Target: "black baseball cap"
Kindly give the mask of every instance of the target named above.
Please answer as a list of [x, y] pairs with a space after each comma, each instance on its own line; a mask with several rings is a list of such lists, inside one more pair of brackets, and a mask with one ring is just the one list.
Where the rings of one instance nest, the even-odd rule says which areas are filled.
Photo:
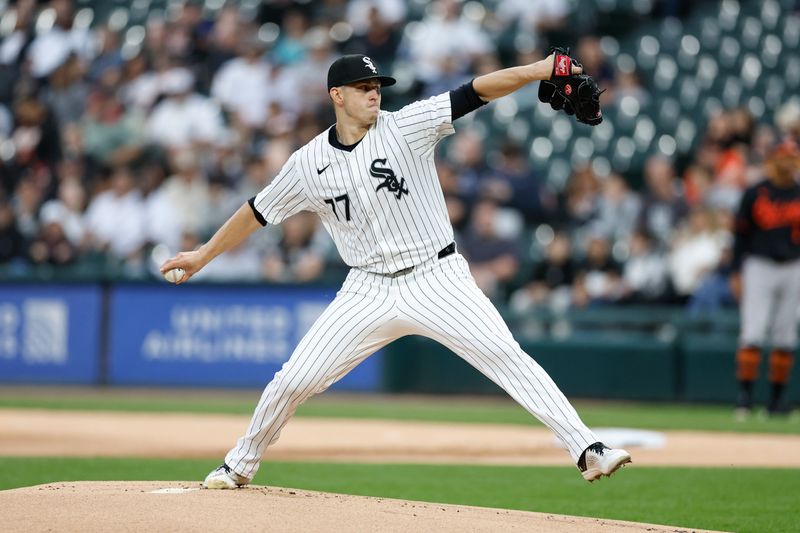
[[359, 54], [343, 55], [331, 65], [328, 71], [327, 80], [328, 90], [335, 87], [369, 79], [378, 79], [382, 87], [393, 85], [397, 82], [394, 78], [388, 76], [384, 76], [379, 73], [377, 66], [369, 57]]

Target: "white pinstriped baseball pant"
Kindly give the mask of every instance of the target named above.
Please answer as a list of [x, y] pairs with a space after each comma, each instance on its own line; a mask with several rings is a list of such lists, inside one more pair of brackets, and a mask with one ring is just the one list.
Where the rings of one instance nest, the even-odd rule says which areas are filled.
[[403, 336], [413, 334], [425, 336], [442, 343], [501, 387], [516, 401], [553, 431], [566, 447], [575, 463], [586, 446], [600, 440], [581, 420], [570, 403], [548, 375], [519, 345], [495, 308], [474, 282], [465, 259], [456, 253], [442, 259], [434, 258], [415, 268], [411, 273], [393, 278], [353, 269], [335, 298], [303, 338], [289, 359], [266, 387], [256, 408], [247, 432], [227, 454], [225, 461], [236, 473], [250, 479], [254, 478], [266, 448], [278, 439], [281, 430], [300, 404], [313, 395], [322, 392], [378, 349]]

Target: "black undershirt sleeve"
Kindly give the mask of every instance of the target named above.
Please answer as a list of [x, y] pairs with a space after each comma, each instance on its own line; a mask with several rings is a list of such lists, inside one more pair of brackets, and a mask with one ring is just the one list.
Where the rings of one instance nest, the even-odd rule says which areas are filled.
[[262, 214], [256, 209], [255, 204], [255, 196], [248, 200], [248, 203], [252, 210], [256, 219], [262, 226], [266, 226], [268, 222], [264, 218]]
[[453, 121], [489, 103], [484, 101], [479, 97], [474, 88], [471, 81], [454, 90], [449, 91], [451, 107], [452, 122]]

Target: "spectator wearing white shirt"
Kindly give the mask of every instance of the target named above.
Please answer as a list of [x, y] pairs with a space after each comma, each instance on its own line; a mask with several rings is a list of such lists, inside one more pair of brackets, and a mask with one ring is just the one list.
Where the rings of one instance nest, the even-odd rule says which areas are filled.
[[602, 182], [602, 191], [597, 200], [597, 218], [590, 223], [594, 232], [599, 232], [614, 240], [627, 240], [636, 227], [641, 207], [641, 200], [635, 192], [631, 191], [623, 177], [615, 173], [611, 173]]
[[715, 220], [712, 213], [708, 209], [700, 207], [691, 211], [684, 227], [677, 234], [674, 240], [672, 249], [669, 255], [669, 266], [671, 277], [676, 293], [682, 297], [688, 297], [698, 288], [708, 275], [712, 273], [718, 266], [723, 255], [724, 250], [730, 244], [731, 234], [725, 230], [715, 227]]
[[117, 259], [128, 259], [136, 256], [145, 242], [145, 212], [140, 191], [135, 188], [132, 173], [128, 167], [118, 166], [112, 172], [110, 190], [99, 193], [90, 203], [86, 215], [87, 242], [90, 248], [102, 252], [107, 252]]
[[168, 193], [163, 186], [165, 179], [165, 172], [162, 166], [156, 163], [150, 163], [142, 168], [139, 173], [142, 190], [144, 194], [145, 222], [145, 234], [147, 242], [155, 246], [161, 245], [166, 246], [170, 253], [174, 253], [181, 248], [182, 231], [180, 214], [176, 209]]
[[347, 20], [356, 35], [363, 35], [369, 30], [372, 22], [371, 15], [372, 10], [376, 10], [381, 21], [391, 26], [397, 26], [406, 20], [407, 12], [407, 8], [406, 3], [402, 0], [353, 0], [347, 3]]
[[225, 63], [216, 74], [211, 85], [211, 93], [231, 115], [232, 120], [249, 128], [259, 129], [263, 127], [266, 121], [269, 106], [275, 97], [272, 79], [273, 75], [271, 66], [263, 59], [265, 45], [255, 34], [242, 39], [239, 56]]
[[646, 232], [641, 230], [636, 230], [630, 235], [629, 244], [630, 254], [623, 267], [623, 281], [625, 294], [624, 301], [634, 303], [653, 303], [661, 300], [666, 295], [668, 274], [666, 260], [661, 253], [654, 249], [652, 240]]
[[[0, 41], [0, 66], [7, 67], [15, 67], [23, 61], [26, 47], [33, 38], [34, 26], [32, 22], [36, 4], [36, 0], [19, 0], [15, 5], [6, 7], [4, 20], [13, 20], [14, 27], [7, 32]], [[13, 82], [10, 78], [2, 82]]]
[[224, 128], [219, 107], [212, 100], [192, 91], [194, 79], [190, 71], [184, 68], [176, 68], [164, 73], [161, 77], [162, 91], [168, 96], [155, 107], [147, 125], [147, 131], [151, 140], [169, 150], [177, 150], [194, 147], [202, 148], [217, 144], [223, 138]]
[[543, 33], [552, 29], [557, 29], [563, 26], [571, 10], [571, 3], [567, 0], [501, 0], [496, 10], [497, 17], [507, 28], [518, 22], [519, 29], [524, 31], [538, 41]]
[[443, 75], [446, 67], [453, 73], [467, 73], [472, 60], [477, 56], [491, 51], [491, 43], [486, 34], [477, 23], [461, 16], [461, 6], [456, 0], [438, 0], [430, 5], [429, 16], [421, 22], [421, 26], [401, 45], [407, 50], [414, 65], [417, 78], [427, 84], [435, 81]]
[[210, 207], [210, 196], [208, 180], [198, 164], [197, 153], [190, 149], [183, 149], [175, 154], [172, 159], [172, 165], [176, 172], [165, 181], [162, 187], [178, 217], [180, 229], [184, 233], [190, 233], [201, 236], [205, 234], [209, 223], [207, 217]]
[[70, 54], [76, 54], [82, 61], [89, 62], [94, 56], [95, 52], [93, 39], [87, 28], [73, 27], [73, 3], [69, 0], [51, 0], [50, 6], [55, 12], [55, 20], [52, 27], [35, 38], [28, 50], [31, 72], [36, 78], [44, 78], [66, 61]]
[[[323, 105], [327, 105], [330, 97], [326, 89], [327, 85], [327, 72], [329, 67], [338, 56], [333, 53], [331, 41], [326, 28], [318, 26], [312, 28], [306, 33], [304, 41], [307, 51], [305, 58], [291, 66], [290, 71], [294, 85], [302, 91], [303, 98], [292, 97], [281, 101], [281, 105], [286, 109], [296, 112], [314, 112]], [[297, 107], [302, 103], [302, 108]]]
[[56, 223], [61, 226], [67, 239], [73, 246], [78, 247], [82, 245], [85, 237], [85, 227], [84, 212], [86, 197], [85, 189], [75, 177], [61, 180], [58, 190], [58, 197], [44, 203], [40, 211], [39, 216], [42, 225]]

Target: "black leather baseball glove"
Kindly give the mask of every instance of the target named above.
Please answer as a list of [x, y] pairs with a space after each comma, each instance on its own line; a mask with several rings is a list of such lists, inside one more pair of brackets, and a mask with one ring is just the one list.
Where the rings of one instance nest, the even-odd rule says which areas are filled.
[[599, 97], [602, 93], [593, 78], [586, 74], [572, 75], [572, 66], [582, 66], [576, 60], [570, 57], [568, 48], [557, 48], [551, 49], [555, 56], [554, 65], [550, 80], [541, 80], [538, 95], [539, 99], [544, 103], [549, 103], [554, 110], [563, 110], [569, 115], [575, 115], [578, 121], [593, 126], [602, 123], [602, 114], [599, 103]]

